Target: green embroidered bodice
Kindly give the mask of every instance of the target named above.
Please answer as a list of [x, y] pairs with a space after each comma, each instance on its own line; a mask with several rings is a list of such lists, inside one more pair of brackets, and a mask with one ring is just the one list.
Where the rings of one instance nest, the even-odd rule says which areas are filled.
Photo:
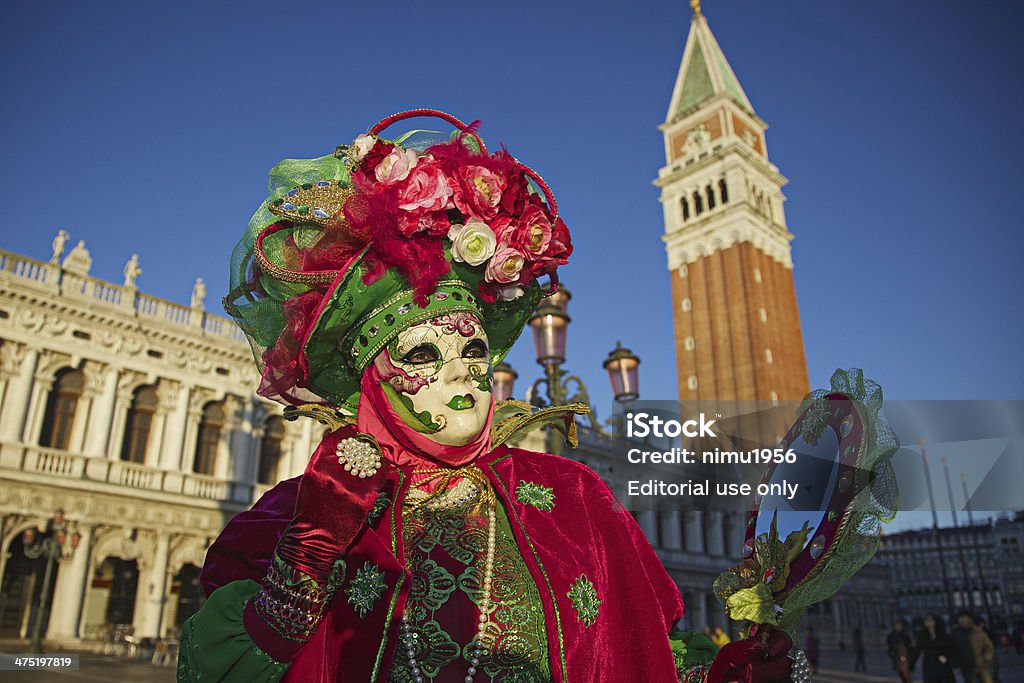
[[[451, 506], [404, 508], [403, 515], [406, 562], [413, 579], [406, 612], [415, 641], [415, 658], [425, 680], [437, 683], [464, 681], [471, 656], [471, 644], [477, 633], [487, 552], [488, 516], [471, 511], [472, 500]], [[481, 655], [475, 682], [546, 683], [551, 680], [543, 606], [539, 592], [520, 553], [504, 510], [499, 502], [496, 514], [495, 550], [485, 654]], [[392, 683], [405, 683], [413, 680], [404, 639], [400, 639], [390, 674]]]

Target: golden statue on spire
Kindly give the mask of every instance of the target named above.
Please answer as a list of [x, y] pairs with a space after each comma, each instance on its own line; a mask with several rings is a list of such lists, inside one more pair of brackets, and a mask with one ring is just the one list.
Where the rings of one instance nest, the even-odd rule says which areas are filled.
[[692, 9], [695, 16], [701, 14], [701, 7], [700, 0], [690, 0], [690, 5]]

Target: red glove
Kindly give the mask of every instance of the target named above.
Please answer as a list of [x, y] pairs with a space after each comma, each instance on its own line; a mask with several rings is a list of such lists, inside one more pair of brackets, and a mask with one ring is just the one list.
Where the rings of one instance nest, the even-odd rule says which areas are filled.
[[313, 455], [300, 481], [293, 518], [280, 540], [259, 592], [246, 606], [244, 617], [246, 630], [257, 645], [277, 661], [290, 661], [316, 630], [328, 605], [344, 576], [344, 554], [361, 529], [386, 477], [388, 466], [382, 465], [371, 477], [359, 477], [345, 470], [337, 455], [338, 443], [355, 435], [355, 428], [346, 428], [327, 435]]
[[719, 651], [708, 672], [706, 683], [790, 683], [790, 672], [791, 661], [788, 656], [793, 641], [783, 631], [772, 630], [767, 639], [767, 645], [762, 644], [762, 634], [754, 632], [746, 640], [730, 642]]

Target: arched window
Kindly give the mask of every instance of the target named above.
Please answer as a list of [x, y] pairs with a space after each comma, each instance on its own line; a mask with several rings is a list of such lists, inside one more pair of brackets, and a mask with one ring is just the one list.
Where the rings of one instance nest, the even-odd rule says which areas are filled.
[[158, 397], [154, 386], [144, 386], [136, 389], [128, 414], [125, 429], [121, 455], [122, 460], [138, 463], [144, 462], [151, 429], [152, 421], [158, 405]]
[[687, 221], [690, 217], [690, 213], [689, 204], [685, 196], [680, 199], [681, 214], [683, 221]]
[[702, 197], [699, 191], [695, 191], [692, 196], [693, 198], [695, 209], [695, 214], [699, 215], [703, 212], [704, 206]]
[[65, 368], [58, 372], [48, 398], [40, 440], [40, 446], [63, 450], [67, 450], [69, 446], [71, 431], [78, 401], [84, 390], [84, 376], [81, 371], [71, 368]]
[[196, 447], [193, 468], [194, 472], [204, 474], [214, 474], [218, 446], [225, 420], [225, 413], [222, 405], [218, 403], [209, 403], [204, 407]]
[[709, 210], [714, 209], [716, 205], [714, 191], [712, 184], [708, 184], [705, 189], [705, 193], [707, 198], [707, 205]]
[[264, 434], [261, 440], [258, 473], [258, 483], [265, 484], [273, 484], [279, 480], [278, 469], [282, 453], [282, 445], [285, 434], [284, 420], [278, 416], [271, 416], [264, 425]]
[[728, 192], [726, 180], [723, 178], [718, 181], [719, 193], [720, 199], [722, 204], [726, 204], [728, 201]]

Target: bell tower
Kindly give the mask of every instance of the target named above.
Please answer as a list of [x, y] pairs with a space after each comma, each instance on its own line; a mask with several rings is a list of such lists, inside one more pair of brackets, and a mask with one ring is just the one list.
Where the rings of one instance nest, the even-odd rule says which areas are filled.
[[766, 123], [757, 115], [711, 31], [697, 0], [691, 0], [694, 12], [666, 119], [659, 128], [664, 134], [666, 161], [656, 180], [664, 213], [666, 249], [671, 280], [680, 400], [801, 400], [808, 390], [807, 370], [793, 277], [789, 232], [784, 213], [782, 188], [787, 181], [769, 160], [765, 137]]

